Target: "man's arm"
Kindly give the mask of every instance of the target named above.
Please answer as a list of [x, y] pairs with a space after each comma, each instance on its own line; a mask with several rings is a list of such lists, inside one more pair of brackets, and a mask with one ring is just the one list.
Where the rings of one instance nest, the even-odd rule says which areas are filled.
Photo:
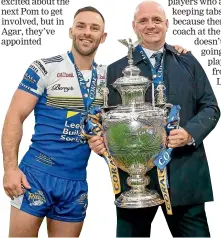
[[4, 175], [4, 179], [3, 183], [6, 194], [13, 199], [13, 196], [17, 196], [23, 194], [21, 183], [26, 188], [31, 188], [27, 181], [25, 176], [18, 167], [18, 152], [20, 143], [22, 136], [22, 126], [24, 121], [34, 108], [38, 100], [38, 97], [24, 91], [17, 89], [13, 97], [5, 119], [2, 135], [2, 147], [3, 155], [4, 171], [5, 171]]
[[196, 91], [197, 109], [197, 113], [183, 128], [191, 134], [195, 141], [195, 146], [198, 147], [209, 133], [213, 130], [217, 123], [220, 117], [220, 111], [218, 106], [217, 101], [209, 81], [202, 67], [196, 59], [191, 55], [191, 63], [193, 60], [194, 64], [194, 77], [196, 81]]
[[[189, 54], [188, 57], [182, 55], [183, 62], [191, 73], [195, 81], [196, 85], [196, 115], [188, 121], [182, 130], [185, 130], [185, 133], [178, 133], [179, 129], [171, 131], [172, 134], [169, 137], [169, 141], [173, 136], [174, 141], [179, 141], [181, 143], [184, 135], [186, 139], [190, 134], [194, 140], [194, 144], [197, 148], [209, 133], [213, 130], [217, 123], [219, 119], [220, 115], [220, 111], [214, 94], [208, 79], [205, 72], [202, 67], [192, 54]], [[182, 146], [184, 145], [177, 145], [177, 142], [173, 142], [173, 148]]]

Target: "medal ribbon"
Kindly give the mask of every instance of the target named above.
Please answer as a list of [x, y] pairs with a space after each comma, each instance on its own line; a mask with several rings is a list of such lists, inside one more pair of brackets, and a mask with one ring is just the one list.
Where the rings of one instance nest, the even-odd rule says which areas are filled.
[[[157, 166], [158, 178], [158, 179], [162, 194], [164, 198], [165, 203], [167, 212], [168, 215], [172, 215], [172, 208], [169, 195], [168, 189], [169, 185], [168, 180], [166, 169], [167, 164], [170, 162], [171, 158], [171, 154], [173, 149], [171, 148], [166, 147], [155, 159], [152, 163]], [[171, 130], [175, 129], [179, 127], [179, 113], [180, 109], [181, 109], [179, 105], [174, 105], [171, 109], [169, 114], [167, 123], [165, 127], [166, 132], [168, 137]]]
[[[153, 80], [154, 85], [154, 89], [156, 89], [159, 84], [163, 84], [163, 70], [164, 72], [162, 61], [161, 62], [161, 63], [158, 70], [155, 69], [155, 68], [150, 61], [145, 52], [141, 46], [141, 45], [136, 46], [138, 47], [138, 51], [139, 51], [141, 55], [143, 60], [149, 64], [151, 68]], [[165, 94], [165, 91], [164, 92]]]
[[92, 67], [92, 76], [89, 89], [87, 89], [86, 82], [81, 72], [75, 63], [73, 55], [71, 51], [68, 54], [69, 57], [73, 64], [74, 65], [78, 80], [80, 88], [82, 95], [83, 100], [85, 107], [86, 112], [88, 112], [89, 109], [94, 100], [95, 100], [96, 96], [97, 79], [98, 79], [96, 67], [97, 67], [97, 63], [93, 62]]

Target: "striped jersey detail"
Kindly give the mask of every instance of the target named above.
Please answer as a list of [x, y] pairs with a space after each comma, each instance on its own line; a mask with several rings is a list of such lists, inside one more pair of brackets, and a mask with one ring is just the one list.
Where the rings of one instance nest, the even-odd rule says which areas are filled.
[[[80, 110], [84, 110], [85, 108], [84, 102], [83, 102], [82, 98], [78, 97], [53, 97], [47, 96], [47, 100], [46, 104], [53, 107], [60, 108], [71, 109], [71, 110], [75, 109]], [[91, 106], [93, 106], [97, 105], [102, 106], [103, 104], [103, 99], [95, 99], [92, 104]]]
[[57, 55], [59, 56], [56, 56], [49, 58], [42, 59], [42, 61], [46, 64], [52, 63], [55, 62], [60, 62], [64, 60], [64, 59], [61, 55]]

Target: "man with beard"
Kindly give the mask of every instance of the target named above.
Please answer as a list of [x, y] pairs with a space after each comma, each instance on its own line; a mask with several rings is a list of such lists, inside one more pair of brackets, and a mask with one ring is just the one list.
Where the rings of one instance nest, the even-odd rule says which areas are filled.
[[[14, 95], [5, 120], [2, 138], [2, 142], [4, 162], [4, 188], [7, 195], [11, 198], [10, 237], [37, 237], [39, 229], [44, 217], [47, 217], [48, 235], [52, 237], [78, 237], [80, 233], [86, 213], [87, 203], [86, 167], [90, 153], [88, 143], [81, 143], [79, 134], [81, 114], [86, 112], [92, 104], [102, 105], [102, 98], [96, 87], [104, 80], [105, 69], [94, 62], [94, 58], [99, 44], [104, 42], [107, 35], [104, 31], [104, 18], [98, 10], [92, 7], [85, 7], [76, 12], [73, 24], [68, 33], [73, 42], [71, 51], [64, 54], [49, 58], [34, 61], [25, 73], [24, 77]], [[18, 150], [22, 135], [22, 126], [24, 121], [33, 110], [35, 114], [35, 132], [32, 138], [32, 144], [18, 167]]]
[[[134, 15], [133, 26], [135, 32], [140, 40], [140, 44], [135, 49], [133, 53], [134, 64], [141, 69], [141, 75], [152, 79], [157, 90], [159, 85], [165, 86], [167, 101], [172, 104], [181, 106], [180, 117], [180, 128], [171, 130], [168, 139], [168, 147], [174, 148], [167, 170], [171, 203], [165, 196], [166, 207], [164, 203], [162, 207], [165, 217], [173, 237], [209, 237], [210, 235], [204, 205], [205, 202], [213, 200], [212, 190], [208, 166], [203, 144], [203, 140], [213, 129], [216, 125], [220, 117], [220, 113], [215, 96], [205, 73], [201, 66], [191, 53], [178, 55], [174, 48], [165, 43], [166, 32], [168, 28], [168, 22], [163, 8], [157, 3], [153, 1], [145, 1], [138, 5]], [[149, 208], [135, 209], [117, 208], [117, 237], [150, 237], [151, 224], [159, 206], [154, 206]], [[120, 95], [112, 85], [116, 79], [122, 77], [122, 71], [128, 64], [128, 58], [124, 57], [109, 66], [107, 72], [107, 85], [109, 89], [109, 106], [116, 105], [121, 103]], [[103, 141], [100, 137], [96, 136], [89, 140], [90, 148], [100, 155], [105, 149]], [[160, 187], [157, 176], [157, 168], [155, 167], [148, 174], [151, 178], [150, 189], [154, 189], [161, 193]], [[119, 168], [122, 192], [128, 189], [126, 181], [128, 175]], [[146, 94], [146, 101], [151, 101], [151, 87]]]

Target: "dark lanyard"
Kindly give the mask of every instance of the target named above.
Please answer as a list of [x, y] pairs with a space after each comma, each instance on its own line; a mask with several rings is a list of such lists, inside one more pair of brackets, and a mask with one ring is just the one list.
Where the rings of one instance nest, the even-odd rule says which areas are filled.
[[161, 64], [158, 70], [156, 72], [156, 70], [151, 63], [145, 52], [141, 46], [142, 45], [138, 45], [138, 49], [144, 61], [148, 62], [151, 68], [153, 80], [155, 90], [156, 89], [158, 85], [163, 83], [163, 65], [161, 61]]

